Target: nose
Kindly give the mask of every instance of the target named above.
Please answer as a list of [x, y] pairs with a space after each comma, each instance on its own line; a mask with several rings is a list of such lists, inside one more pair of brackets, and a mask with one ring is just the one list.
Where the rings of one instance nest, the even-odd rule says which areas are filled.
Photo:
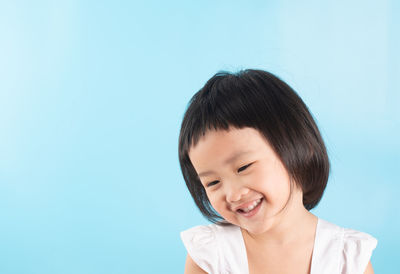
[[238, 182], [231, 182], [230, 184], [226, 184], [226, 201], [230, 203], [238, 202], [239, 201], [248, 194], [249, 190], [248, 188], [242, 185]]

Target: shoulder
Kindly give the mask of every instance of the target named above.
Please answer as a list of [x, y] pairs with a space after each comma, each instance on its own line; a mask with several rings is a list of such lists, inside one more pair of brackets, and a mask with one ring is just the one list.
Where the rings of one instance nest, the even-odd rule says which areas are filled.
[[374, 274], [374, 272], [371, 262], [369, 262], [366, 269], [365, 268], [365, 272], [362, 274]]
[[320, 219], [319, 230], [320, 228], [320, 236], [322, 243], [325, 247], [326, 252], [329, 253], [332, 261], [336, 261], [340, 268], [340, 273], [358, 273], [363, 274], [368, 267], [372, 268], [369, 264], [372, 253], [377, 245], [377, 239], [369, 234], [359, 231], [347, 228], [340, 227], [336, 225]]
[[194, 244], [197, 246], [204, 246], [213, 243], [216, 237], [216, 226], [218, 225], [212, 224], [208, 225], [196, 226], [181, 232], [180, 234], [182, 240], [185, 245], [190, 244]]
[[203, 274], [208, 273], [206, 272], [196, 264], [190, 256], [188, 253], [186, 260], [185, 267], [185, 274]]
[[[227, 254], [226, 250], [228, 245], [237, 245], [238, 240], [240, 242], [241, 233], [239, 227], [232, 225], [225, 226], [214, 224], [207, 225], [197, 226], [181, 232], [181, 239], [188, 253], [187, 263], [195, 263], [203, 270], [209, 273], [218, 273], [227, 268]], [[232, 250], [236, 250], [239, 248], [228, 248]]]
[[344, 228], [343, 231], [343, 267], [347, 272], [345, 273], [364, 273], [368, 266], [373, 252], [377, 245], [377, 239], [369, 234], [352, 229]]
[[344, 250], [347, 252], [355, 251], [356, 254], [358, 250], [364, 249], [366, 248], [372, 252], [376, 247], [378, 242], [377, 239], [370, 235], [370, 234], [355, 230], [347, 228], [343, 228], [343, 236]]
[[196, 226], [189, 229], [181, 232], [180, 235], [183, 243], [188, 253], [187, 264], [191, 262], [192, 266], [194, 261], [200, 268], [209, 273], [216, 273], [221, 268], [220, 264], [219, 255], [220, 251], [217, 239], [218, 229], [217, 225], [213, 224], [208, 225]]

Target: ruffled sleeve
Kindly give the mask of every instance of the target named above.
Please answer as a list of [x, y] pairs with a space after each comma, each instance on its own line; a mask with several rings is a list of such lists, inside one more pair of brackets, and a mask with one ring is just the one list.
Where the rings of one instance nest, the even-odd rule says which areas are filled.
[[363, 274], [369, 262], [373, 251], [377, 245], [377, 239], [366, 233], [357, 231], [350, 229], [344, 229], [343, 239], [342, 268], [341, 273]]
[[208, 273], [219, 273], [220, 265], [221, 265], [219, 253], [219, 249], [216, 235], [216, 231], [212, 224], [207, 226], [197, 226], [187, 230], [181, 232], [181, 238], [186, 248], [188, 253], [195, 263], [201, 268]]

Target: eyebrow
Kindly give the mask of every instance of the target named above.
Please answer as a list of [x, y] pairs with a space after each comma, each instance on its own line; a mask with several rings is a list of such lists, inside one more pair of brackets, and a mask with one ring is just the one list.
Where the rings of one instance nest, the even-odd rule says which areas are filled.
[[[249, 154], [253, 152], [254, 151], [241, 151], [234, 154], [224, 161], [224, 164], [227, 165], [233, 162], [237, 159], [247, 154]], [[199, 177], [203, 177], [211, 175], [216, 173], [215, 172], [211, 170], [207, 171], [205, 171], [198, 174]]]

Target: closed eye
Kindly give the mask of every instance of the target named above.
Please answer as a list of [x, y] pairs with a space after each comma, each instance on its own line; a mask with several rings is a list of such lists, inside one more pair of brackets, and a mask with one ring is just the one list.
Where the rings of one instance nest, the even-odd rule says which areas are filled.
[[210, 187], [217, 184], [218, 183], [220, 182], [217, 180], [215, 181], [213, 181], [209, 183], [208, 182], [206, 186], [209, 187]]
[[252, 163], [251, 163], [249, 164], [248, 164], [239, 168], [237, 171], [238, 173], [242, 171], [243, 171], [249, 167]]

